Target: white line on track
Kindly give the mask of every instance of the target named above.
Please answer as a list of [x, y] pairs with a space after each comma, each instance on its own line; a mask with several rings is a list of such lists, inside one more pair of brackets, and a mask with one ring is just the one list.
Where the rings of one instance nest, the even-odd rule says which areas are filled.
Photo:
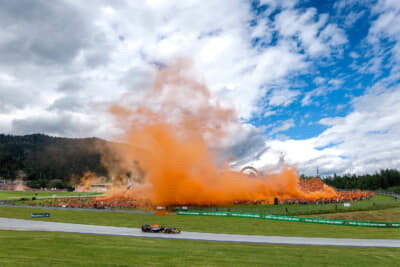
[[369, 247], [400, 248], [400, 240], [388, 239], [359, 239], [337, 238], [320, 238], [298, 237], [269, 236], [251, 235], [223, 234], [208, 233], [188, 232], [183, 232], [179, 234], [147, 233], [142, 233], [140, 229], [134, 228], [90, 225], [39, 221], [17, 219], [5, 218], [0, 218], [0, 229], [7, 230], [41, 231], [54, 232], [76, 233], [121, 236], [142, 237], [151, 238], [172, 239], [189, 240], [208, 241], [231, 242], [253, 243], [272, 244], [305, 245], [334, 246]]

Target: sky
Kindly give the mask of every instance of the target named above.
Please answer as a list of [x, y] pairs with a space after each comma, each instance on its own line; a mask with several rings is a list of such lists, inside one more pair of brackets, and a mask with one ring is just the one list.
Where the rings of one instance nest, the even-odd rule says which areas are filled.
[[35, 133], [67, 137], [98, 137], [111, 140], [119, 130], [104, 111], [104, 104], [123, 98], [127, 94], [136, 95], [139, 102], [144, 90], [151, 86], [157, 72], [176, 58], [185, 58], [191, 61], [197, 76], [210, 90], [212, 99], [236, 110], [241, 122], [240, 129], [231, 129], [231, 139], [225, 150], [234, 156], [232, 166], [248, 165], [267, 170], [285, 163], [296, 166], [301, 174], [316, 175], [317, 167], [321, 175], [352, 173], [372, 173], [384, 168], [400, 168], [400, 0], [307, 0], [262, 0], [256, 1], [234, 0], [196, 0], [174, 1], [160, 0], [132, 1], [24, 0], [14, 1], [0, 0], [0, 133], [21, 135]]

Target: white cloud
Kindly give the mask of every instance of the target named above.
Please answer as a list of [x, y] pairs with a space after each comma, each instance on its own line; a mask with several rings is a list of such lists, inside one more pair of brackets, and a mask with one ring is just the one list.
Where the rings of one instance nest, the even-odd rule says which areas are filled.
[[[8, 27], [0, 28], [0, 104], [0, 132], [28, 133], [32, 130], [67, 136], [91, 136], [110, 137], [117, 130], [101, 110], [105, 102], [116, 100], [133, 91], [137, 102], [151, 84], [158, 69], [177, 57], [189, 57], [196, 69], [196, 76], [210, 88], [213, 98], [237, 109], [240, 116], [245, 122], [255, 116], [270, 116], [300, 99], [303, 105], [315, 104], [315, 99], [341, 87], [342, 78], [333, 79], [315, 72], [315, 67], [321, 60], [325, 63], [340, 55], [348, 41], [344, 30], [334, 23], [327, 14], [318, 14], [316, 8], [297, 8], [298, 1], [284, 1], [262, 0], [259, 4], [268, 6], [264, 14], [254, 14], [248, 1], [231, 0], [228, 5], [223, 1], [174, 1], [151, 0], [141, 3], [130, 1], [60, 1], [56, 3], [44, 1], [24, 1], [4, 2], [0, 11], [0, 22]], [[318, 166], [322, 172], [375, 171], [377, 167], [397, 166], [399, 123], [397, 112], [400, 102], [399, 89], [388, 87], [399, 78], [400, 46], [400, 12], [399, 1], [378, 1], [372, 11], [375, 17], [365, 43], [371, 54], [363, 54], [357, 50], [349, 54], [354, 59], [372, 56], [371, 61], [357, 69], [361, 72], [381, 72], [385, 57], [390, 57], [389, 65], [393, 66], [390, 76], [370, 88], [367, 94], [355, 100], [352, 113], [340, 118], [324, 118], [319, 122], [328, 128], [321, 135], [305, 140], [286, 140], [282, 134], [280, 140], [268, 140], [263, 148], [259, 130], [247, 125], [240, 129], [230, 129], [239, 135], [231, 141], [232, 151], [250, 161], [252, 157], [245, 150], [250, 141], [253, 154], [265, 153], [255, 161], [259, 166], [274, 160], [278, 162], [282, 151], [289, 163], [298, 164], [302, 171], [312, 174]], [[304, 94], [291, 85], [298, 75], [311, 73], [317, 88]], [[295, 126], [294, 119], [289, 119], [271, 127], [270, 134], [278, 134]], [[387, 38], [396, 44], [384, 51], [382, 41]], [[338, 10], [358, 1], [338, 1]], [[363, 14], [362, 10], [346, 22], [350, 26]], [[253, 46], [254, 38], [260, 38], [260, 42]], [[277, 13], [275, 22], [269, 15]], [[29, 13], [34, 8], [38, 13]]]
[[349, 56], [354, 59], [356, 59], [360, 57], [361, 56], [357, 53], [353, 51], [351, 52], [350, 52]]
[[276, 126], [274, 127], [269, 131], [268, 132], [269, 135], [272, 135], [281, 132], [285, 131], [295, 126], [294, 119], [288, 119], [288, 120], [281, 122]]
[[318, 102], [314, 101], [319, 97], [327, 95], [333, 91], [340, 89], [341, 89], [341, 85], [344, 83], [343, 79], [337, 78], [328, 79], [321, 77], [317, 77], [314, 79], [314, 83], [319, 86], [318, 87], [312, 90], [305, 93], [304, 96], [301, 101], [302, 106], [312, 105], [310, 104], [318, 105]]
[[[343, 173], [370, 173], [382, 168], [393, 168], [400, 164], [398, 156], [400, 152], [400, 114], [396, 111], [400, 110], [400, 87], [397, 86], [389, 91], [370, 93], [355, 99], [353, 106], [355, 110], [345, 117], [325, 118], [319, 123], [329, 127], [319, 135], [305, 140], [289, 140], [285, 141], [271, 140], [265, 144], [270, 148], [265, 154], [267, 158], [275, 157], [276, 161], [280, 152], [284, 153], [287, 163], [297, 165], [302, 173], [314, 175], [317, 167], [322, 174]], [[269, 162], [262, 161], [263, 155], [254, 164], [261, 167], [262, 163], [266, 164]]]
[[276, 114], [278, 112], [274, 110], [267, 110], [266, 112], [265, 110], [263, 117], [268, 117]]
[[347, 42], [345, 32], [334, 24], [327, 24], [328, 16], [327, 14], [323, 14], [317, 15], [317, 10], [314, 8], [310, 8], [303, 12], [296, 10], [286, 10], [277, 15], [277, 20], [276, 25], [279, 32], [283, 37], [288, 38], [298, 37], [300, 41], [300, 45], [306, 50], [308, 55], [312, 57], [322, 56], [323, 57], [329, 57], [334, 50], [339, 50], [340, 47]]
[[[400, 65], [400, 26], [400, 1], [379, 1], [371, 8], [377, 19], [371, 22], [371, 27], [367, 38], [363, 45], [368, 46], [371, 51], [362, 56], [371, 57], [367, 63], [355, 68], [361, 73], [373, 73], [379, 77], [382, 73], [383, 67], [390, 70], [389, 76], [379, 80], [368, 88], [364, 95], [353, 99], [352, 105], [353, 111], [342, 117], [326, 117], [318, 122], [328, 128], [319, 135], [305, 140], [268, 140], [265, 145], [270, 148], [252, 164], [261, 168], [265, 164], [278, 161], [282, 152], [285, 156], [286, 163], [297, 165], [302, 173], [309, 175], [315, 175], [317, 167], [322, 174], [343, 173], [370, 173], [382, 168], [398, 168], [400, 161], [398, 157], [400, 150], [400, 142], [398, 138], [400, 134], [400, 116], [398, 112], [400, 108], [400, 87], [398, 86]], [[302, 100], [303, 106], [313, 103], [313, 98], [324, 94], [331, 89], [326, 86], [330, 85], [337, 88], [342, 85], [342, 80], [328, 80], [322, 77], [317, 77], [314, 81], [319, 87], [305, 94]], [[360, 4], [352, 1], [339, 1], [335, 6], [339, 9], [344, 9], [348, 5]], [[353, 51], [349, 55], [355, 59], [359, 59], [360, 55]], [[385, 57], [390, 60], [383, 66]], [[390, 47], [387, 43], [388, 39], [393, 43]], [[371, 2], [365, 1], [365, 5]]]
[[296, 99], [299, 94], [300, 96], [300, 91], [296, 90], [291, 90], [284, 88], [286, 89], [274, 89], [269, 97], [269, 104], [272, 106], [287, 106], [290, 104]]
[[[391, 74], [398, 74], [400, 69], [400, 1], [386, 0], [380, 0], [373, 6], [372, 10], [373, 14], [377, 16], [377, 19], [372, 22], [367, 38], [367, 43], [372, 46], [367, 56], [371, 57], [368, 63], [363, 66], [359, 71], [362, 72], [370, 72], [376, 74], [377, 76], [382, 75], [384, 69], [392, 68]], [[387, 41], [394, 43], [394, 45], [390, 45]], [[389, 57], [389, 62], [384, 60]]]
[[345, 27], [351, 27], [364, 15], [366, 11], [365, 10], [361, 10], [360, 12], [351, 11], [346, 17], [345, 23]]
[[[286, 84], [288, 78], [304, 72], [310, 67], [310, 58], [322, 53], [327, 55], [336, 50], [335, 46], [340, 46], [342, 33], [336, 26], [327, 22], [327, 15], [317, 16], [313, 8], [295, 11], [296, 1], [264, 1], [259, 4], [269, 5], [264, 14], [269, 14], [278, 8], [283, 9], [276, 22], [265, 16], [252, 14], [250, 3], [243, 1], [230, 1], [229, 5], [221, 1], [148, 1], [143, 5], [127, 1], [90, 3], [85, 1], [77, 2], [63, 1], [56, 5], [41, 1], [35, 4], [36, 9], [46, 14], [47, 21], [43, 23], [40, 16], [31, 18], [30, 24], [17, 19], [20, 14], [10, 12], [0, 15], [7, 18], [8, 28], [16, 27], [20, 30], [5, 38], [11, 32], [0, 29], [0, 41], [8, 40], [12, 37], [20, 39], [17, 46], [5, 46], [0, 42], [0, 52], [14, 63], [2, 66], [0, 72], [40, 87], [41, 94], [46, 96], [39, 105], [44, 109], [51, 105], [53, 101], [73, 92], [55, 90], [68, 79], [80, 82], [79, 97], [96, 102], [109, 101], [120, 97], [129, 90], [140, 90], [149, 85], [149, 81], [160, 64], [165, 64], [174, 58], [184, 56], [192, 59], [196, 69], [212, 92], [214, 97], [219, 98], [226, 105], [233, 105], [238, 111], [241, 118], [247, 120], [256, 114], [263, 113], [264, 105], [259, 103], [272, 86]], [[282, 99], [286, 89], [279, 93], [277, 88], [272, 95], [271, 104], [286, 106], [297, 97], [298, 91], [290, 91], [287, 99]], [[275, 45], [252, 47], [252, 38], [257, 37], [268, 43], [277, 29], [283, 37]], [[302, 54], [293, 38], [299, 35], [307, 52]], [[29, 46], [28, 40], [23, 39], [27, 33], [36, 43], [33, 52], [25, 48]], [[12, 4], [19, 7], [22, 13], [25, 3], [19, 2]], [[257, 26], [251, 27], [248, 21], [257, 19]], [[41, 31], [36, 30], [35, 24], [47, 26]], [[56, 62], [58, 65], [46, 66], [45, 62]], [[285, 27], [286, 20], [294, 24], [290, 27]], [[293, 32], [287, 32], [293, 25], [297, 26]], [[139, 70], [144, 75], [136, 75], [134, 70]], [[130, 79], [126, 76], [133, 74], [135, 78]], [[59, 27], [67, 29], [59, 33]], [[329, 38], [323, 34], [329, 30]], [[58, 10], [57, 5], [65, 8]], [[67, 11], [64, 17], [62, 9]], [[69, 34], [71, 28], [75, 33]], [[37, 76], [41, 79], [39, 86]]]

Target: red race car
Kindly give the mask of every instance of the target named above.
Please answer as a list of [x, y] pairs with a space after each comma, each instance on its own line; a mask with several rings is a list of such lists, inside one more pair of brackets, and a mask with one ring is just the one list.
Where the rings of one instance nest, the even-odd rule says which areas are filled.
[[142, 225], [142, 232], [162, 233], [175, 234], [182, 232], [179, 229], [166, 227], [159, 225]]

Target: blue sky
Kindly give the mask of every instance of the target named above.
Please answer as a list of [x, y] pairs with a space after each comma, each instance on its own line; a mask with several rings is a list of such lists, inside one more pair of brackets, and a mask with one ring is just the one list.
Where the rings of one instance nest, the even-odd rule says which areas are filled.
[[[306, 139], [320, 134], [328, 127], [315, 123], [325, 117], [344, 116], [352, 110], [351, 102], [353, 98], [359, 97], [372, 82], [388, 75], [388, 70], [381, 69], [382, 73], [377, 75], [370, 73], [360, 73], [355, 71], [355, 67], [367, 64], [369, 58], [360, 57], [368, 48], [363, 43], [368, 34], [370, 23], [374, 18], [370, 11], [368, 3], [362, 4], [357, 3], [338, 9], [338, 1], [307, 1], [299, 3], [296, 7], [299, 11], [314, 7], [317, 11], [316, 17], [320, 14], [329, 14], [328, 22], [338, 24], [344, 31], [347, 41], [341, 48], [340, 53], [334, 57], [321, 60], [313, 60], [313, 65], [308, 73], [291, 78], [292, 90], [300, 90], [302, 94], [309, 93], [324, 86], [325, 93], [314, 97], [312, 103], [306, 104], [300, 101], [294, 101], [283, 109], [280, 107], [268, 108], [276, 114], [266, 117], [259, 117], [253, 118], [252, 123], [258, 126], [265, 125], [271, 125], [278, 122], [293, 119], [296, 126], [272, 135], [273, 136], [285, 134], [289, 139]], [[262, 5], [258, 0], [253, 3], [254, 12], [261, 17], [266, 5]], [[277, 9], [270, 17], [272, 21], [281, 10]], [[268, 43], [263, 46], [271, 46], [277, 38]], [[389, 49], [391, 45], [389, 42], [384, 47]], [[348, 20], [356, 20], [349, 25]], [[277, 31], [273, 31], [273, 35], [278, 35]]]
[[374, 172], [382, 168], [398, 168], [400, 147], [400, 114], [400, 2], [396, 0], [347, 0], [325, 1], [276, 0], [186, 1], [148, 0], [138, 3], [131, 1], [30, 1], [1, 1], [0, 25], [0, 132], [14, 134], [44, 133], [57, 136], [78, 137], [96, 136], [112, 140], [121, 131], [103, 108], [108, 104], [123, 99], [122, 104], [134, 108], [154, 82], [157, 72], [178, 58], [185, 58], [192, 63], [192, 77], [209, 87], [213, 102], [235, 109], [241, 122], [237, 126], [225, 125], [230, 132], [225, 150], [235, 156], [232, 167], [248, 165], [267, 170], [279, 169], [283, 162], [297, 167], [302, 174], [314, 175], [317, 167], [323, 175], [351, 172], [361, 173]]

